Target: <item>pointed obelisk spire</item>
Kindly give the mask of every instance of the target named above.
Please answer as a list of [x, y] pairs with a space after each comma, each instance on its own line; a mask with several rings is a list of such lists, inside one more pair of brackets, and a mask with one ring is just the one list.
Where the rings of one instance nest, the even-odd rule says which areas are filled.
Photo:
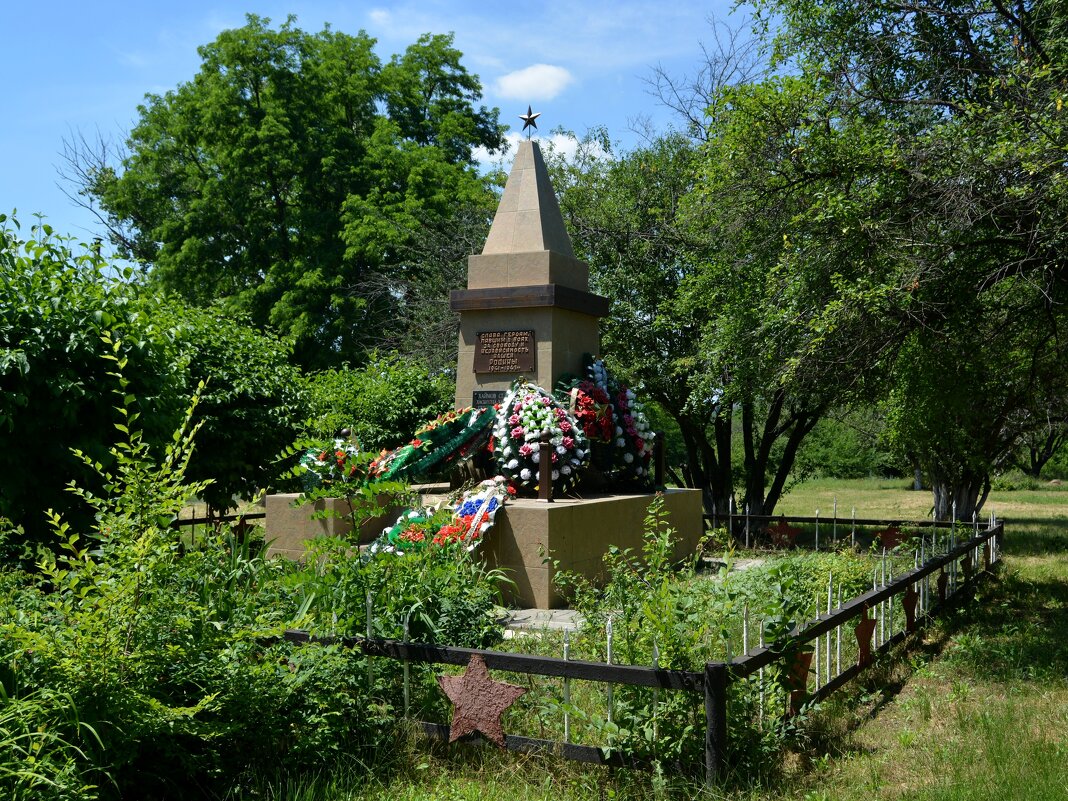
[[513, 380], [522, 377], [551, 389], [563, 375], [582, 375], [584, 354], [599, 353], [599, 319], [609, 312], [608, 300], [589, 292], [588, 265], [576, 258], [537, 142], [524, 140], [520, 145], [482, 253], [469, 256], [467, 289], [451, 291], [450, 308], [460, 314], [456, 402], [457, 408], [473, 405], [480, 407], [500, 403]]
[[520, 142], [517, 154], [483, 250], [483, 255], [550, 251], [574, 258], [574, 253], [538, 142], [528, 140]]

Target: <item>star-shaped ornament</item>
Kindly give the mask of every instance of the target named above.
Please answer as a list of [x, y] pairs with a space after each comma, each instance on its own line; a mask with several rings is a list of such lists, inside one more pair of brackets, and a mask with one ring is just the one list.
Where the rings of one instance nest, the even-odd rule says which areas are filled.
[[502, 728], [501, 715], [527, 690], [517, 686], [492, 680], [483, 658], [475, 653], [470, 659], [465, 673], [460, 676], [438, 676], [438, 683], [454, 705], [454, 710], [450, 730], [449, 742], [453, 742], [467, 734], [477, 731], [501, 747], [505, 747], [505, 736]]
[[537, 130], [536, 120], [540, 115], [540, 113], [533, 113], [530, 105], [528, 103], [528, 112], [524, 115], [519, 115], [519, 118], [524, 121], [522, 132], [527, 132], [528, 127]]

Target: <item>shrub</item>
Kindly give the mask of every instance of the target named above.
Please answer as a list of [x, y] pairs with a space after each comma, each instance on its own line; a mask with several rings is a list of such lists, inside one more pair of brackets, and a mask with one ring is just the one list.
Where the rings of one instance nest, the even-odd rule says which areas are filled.
[[418, 426], [452, 408], [454, 385], [450, 376], [433, 372], [418, 362], [395, 355], [374, 356], [364, 368], [331, 369], [314, 374], [308, 378], [309, 417], [307, 427], [310, 436], [329, 438], [348, 428], [363, 450], [393, 449], [408, 441]]
[[198, 410], [199, 429], [196, 446], [186, 473], [194, 481], [212, 480], [202, 498], [218, 510], [233, 507], [235, 497], [248, 498], [278, 482], [283, 468], [274, 457], [298, 436], [304, 414], [303, 383], [299, 370], [290, 364], [291, 346], [273, 335], [254, 330], [245, 318], [236, 318], [217, 307], [198, 309], [169, 300], [157, 311], [157, 321], [167, 327], [183, 365], [184, 401], [203, 383]]
[[97, 487], [95, 474], [70, 453], [74, 447], [107, 466], [113, 435], [113, 400], [103, 337], [109, 334], [122, 341], [121, 355], [129, 363], [130, 389], [140, 398], [141, 426], [148, 443], [166, 440], [181, 418], [181, 371], [170, 356], [167, 334], [137, 297], [137, 276], [128, 268], [112, 279], [104, 262], [92, 249], [72, 247], [69, 241], [53, 237], [47, 225], [33, 230], [37, 238], [24, 242], [17, 237], [18, 222], [0, 215], [0, 515], [23, 527], [26, 538], [43, 541], [49, 530], [43, 510], [56, 509], [71, 521], [86, 522], [86, 512], [64, 489], [71, 482]]

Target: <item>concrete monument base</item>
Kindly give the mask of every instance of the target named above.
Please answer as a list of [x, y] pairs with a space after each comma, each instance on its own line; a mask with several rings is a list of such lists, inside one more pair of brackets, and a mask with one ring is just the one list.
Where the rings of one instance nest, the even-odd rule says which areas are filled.
[[[265, 505], [265, 539], [268, 544], [267, 557], [282, 556], [300, 561], [304, 555], [306, 542], [320, 536], [339, 536], [348, 535], [352, 528], [350, 517], [351, 509], [349, 502], [342, 498], [321, 499], [313, 503], [295, 506], [295, 501], [302, 496], [297, 493], [267, 495]], [[370, 542], [381, 534], [384, 527], [394, 523], [400, 511], [390, 510], [383, 514], [361, 522], [359, 543]], [[325, 515], [318, 519], [313, 516], [317, 514]]]
[[[611, 545], [640, 552], [647, 509], [654, 496], [647, 494], [613, 495], [584, 499], [557, 499], [553, 503], [524, 499], [510, 500], [498, 513], [479, 550], [489, 567], [505, 569], [516, 585], [504, 587], [506, 601], [520, 606], [543, 608], [561, 608], [566, 602], [554, 585], [554, 576], [561, 571], [574, 572], [595, 581], [604, 580], [602, 557]], [[670, 489], [663, 494], [670, 526], [677, 532], [673, 558], [679, 562], [694, 552], [702, 534], [702, 500], [700, 490]]]

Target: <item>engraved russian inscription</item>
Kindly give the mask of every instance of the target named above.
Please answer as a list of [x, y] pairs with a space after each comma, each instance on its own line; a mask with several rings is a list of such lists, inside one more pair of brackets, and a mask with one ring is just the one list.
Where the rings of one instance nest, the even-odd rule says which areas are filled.
[[479, 373], [518, 373], [533, 372], [535, 364], [534, 330], [524, 331], [500, 331], [478, 332], [474, 360], [474, 372]]
[[506, 393], [504, 390], [474, 390], [472, 398], [472, 406], [481, 409], [503, 403]]

